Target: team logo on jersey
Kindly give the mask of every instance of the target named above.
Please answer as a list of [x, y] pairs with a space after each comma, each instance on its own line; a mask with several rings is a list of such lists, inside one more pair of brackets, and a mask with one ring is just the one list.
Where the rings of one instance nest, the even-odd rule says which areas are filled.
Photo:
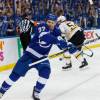
[[47, 34], [51, 34], [48, 32], [42, 32], [39, 37], [39, 45], [44, 48], [48, 48], [52, 45], [50, 44], [49, 44], [46, 42], [42, 40], [42, 37]]

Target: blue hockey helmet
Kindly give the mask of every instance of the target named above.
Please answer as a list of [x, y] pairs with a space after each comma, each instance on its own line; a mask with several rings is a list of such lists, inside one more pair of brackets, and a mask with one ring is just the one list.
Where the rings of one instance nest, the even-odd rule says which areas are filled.
[[51, 14], [49, 14], [46, 16], [46, 20], [50, 20], [55, 21], [57, 20], [57, 16], [53, 14], [49, 13]]

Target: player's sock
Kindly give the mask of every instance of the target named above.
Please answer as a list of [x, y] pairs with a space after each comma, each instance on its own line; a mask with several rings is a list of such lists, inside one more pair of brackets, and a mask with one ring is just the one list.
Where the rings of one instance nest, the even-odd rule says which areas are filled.
[[76, 51], [78, 52], [74, 53], [74, 55], [79, 62], [83, 62], [84, 60], [83, 54], [79, 53], [82, 51]]
[[0, 89], [0, 93], [4, 94], [11, 86], [12, 85], [10, 85], [5, 81], [4, 81], [1, 88]]
[[38, 80], [37, 81], [36, 86], [34, 87], [32, 96], [34, 100], [40, 100], [39, 95], [40, 93], [43, 89], [44, 88], [47, 81], [49, 77], [51, 71], [49, 66], [48, 68], [47, 64], [45, 68], [44, 66], [39, 72], [39, 76], [40, 76]]
[[63, 60], [65, 63], [64, 67], [63, 65], [62, 68], [63, 70], [70, 69], [72, 66], [71, 59], [71, 55], [68, 53], [64, 54], [63, 55]]
[[79, 52], [75, 52], [78, 54], [75, 54], [76, 59], [80, 62], [81, 62], [81, 66], [78, 68], [80, 68], [84, 67], [88, 65], [88, 63], [84, 57], [83, 58], [83, 54], [82, 51], [77, 51]]
[[0, 93], [1, 97], [4, 95], [7, 90], [9, 90], [10, 87], [19, 79], [19, 75], [18, 75], [14, 73], [12, 73], [7, 80], [3, 82], [1, 88], [0, 89]]
[[47, 81], [47, 79], [42, 77], [39, 77], [38, 81], [37, 82], [35, 87], [34, 87], [32, 96], [34, 100], [40, 100], [39, 95], [40, 91], [41, 92], [45, 85]]

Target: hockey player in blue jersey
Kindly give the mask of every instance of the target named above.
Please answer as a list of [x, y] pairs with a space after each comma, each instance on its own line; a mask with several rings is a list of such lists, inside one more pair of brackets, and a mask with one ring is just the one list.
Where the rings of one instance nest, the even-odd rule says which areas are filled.
[[3, 82], [1, 87], [0, 90], [0, 98], [2, 98], [2, 97], [5, 93], [21, 76], [25, 76], [25, 75], [28, 71], [29, 70], [32, 68], [36, 68], [38, 72], [39, 77], [36, 83], [36, 84], [33, 89], [33, 93], [32, 96], [34, 100], [40, 100], [39, 95], [43, 88], [45, 87], [46, 83], [46, 82], [49, 78], [51, 72], [51, 68], [50, 65], [49, 60], [46, 60], [40, 63], [36, 64], [35, 65], [30, 67], [29, 64], [33, 63], [34, 62], [38, 61], [45, 58], [48, 54], [53, 44], [55, 44], [61, 49], [67, 48], [68, 47], [67, 43], [63, 40], [62, 39], [58, 39], [57, 37], [53, 35], [53, 32], [57, 32], [55, 31], [54, 30], [55, 23], [56, 17], [56, 16], [52, 14], [49, 14], [47, 17], [46, 23], [41, 23], [37, 26], [36, 31], [29, 45], [26, 50], [27, 51], [24, 51], [23, 55], [17, 62], [8, 79]]

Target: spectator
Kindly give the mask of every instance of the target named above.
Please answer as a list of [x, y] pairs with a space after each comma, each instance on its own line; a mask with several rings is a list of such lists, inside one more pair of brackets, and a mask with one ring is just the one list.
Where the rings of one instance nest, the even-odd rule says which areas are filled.
[[[94, 6], [91, 6], [87, 0], [16, 0], [16, 16], [15, 20], [16, 24], [18, 24], [22, 18], [22, 14], [23, 15], [28, 12], [32, 18], [34, 20], [38, 21], [42, 21], [44, 20], [46, 15], [51, 12], [55, 13], [56, 15], [56, 11], [59, 9], [63, 9], [64, 13], [63, 16], [64, 14], [67, 18], [67, 20], [72, 20], [76, 23], [80, 25], [84, 28], [85, 28], [89, 27], [87, 28], [96, 27], [96, 26], [99, 27], [100, 25], [100, 0], [94, 0]], [[0, 12], [1, 10], [0, 15], [0, 19], [5, 19], [3, 14], [1, 13], [2, 11], [6, 11], [6, 12], [5, 16], [8, 18], [6, 18], [9, 22], [10, 21], [10, 23], [8, 22], [9, 25], [5, 27], [8, 28], [6, 27], [12, 28], [13, 31], [13, 25], [14, 21], [12, 21], [11, 20], [13, 20], [13, 0], [0, 0]], [[4, 20], [1, 22], [0, 23], [0, 27], [2, 24]], [[9, 21], [8, 19], [9, 19], [10, 16], [10, 20]], [[5, 32], [2, 34], [6, 34]], [[1, 31], [1, 26], [0, 28]]]
[[5, 12], [2, 12], [2, 23], [0, 32], [0, 36], [6, 36], [6, 34], [8, 26], [7, 15], [6, 17]]

